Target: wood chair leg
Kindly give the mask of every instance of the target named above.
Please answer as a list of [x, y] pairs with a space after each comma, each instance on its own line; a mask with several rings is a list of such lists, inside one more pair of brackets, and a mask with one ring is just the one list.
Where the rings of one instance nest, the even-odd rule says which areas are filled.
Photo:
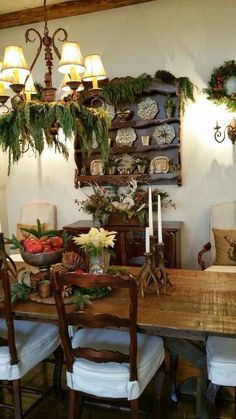
[[13, 391], [14, 411], [14, 418], [17, 419], [21, 419], [23, 418], [22, 405], [21, 390], [21, 386], [20, 379], [16, 380], [14, 380], [12, 381]]
[[215, 407], [215, 401], [217, 393], [220, 387], [220, 386], [210, 382], [210, 384], [209, 384], [206, 392], [207, 404], [208, 413], [210, 418], [213, 419], [217, 419], [217, 415]]
[[178, 366], [179, 358], [178, 354], [174, 352], [169, 350], [170, 368], [170, 397], [173, 402], [177, 403], [179, 400], [179, 395], [177, 390], [176, 381], [177, 370]]
[[135, 399], [130, 401], [131, 411], [131, 419], [138, 419], [139, 416], [138, 411], [138, 399]]
[[79, 395], [78, 391], [70, 389], [69, 390], [69, 412], [68, 419], [76, 419], [80, 416], [79, 407]]
[[158, 370], [155, 376], [155, 399], [153, 408], [151, 414], [150, 419], [154, 419], [161, 418], [162, 412], [162, 401], [163, 389], [165, 378], [166, 369], [165, 368], [165, 363], [163, 362], [161, 366]]
[[64, 352], [61, 346], [59, 346], [54, 352], [55, 364], [54, 368], [53, 381], [53, 386], [55, 391], [58, 398], [63, 398], [64, 394], [64, 392], [61, 386], [61, 376], [64, 360]]

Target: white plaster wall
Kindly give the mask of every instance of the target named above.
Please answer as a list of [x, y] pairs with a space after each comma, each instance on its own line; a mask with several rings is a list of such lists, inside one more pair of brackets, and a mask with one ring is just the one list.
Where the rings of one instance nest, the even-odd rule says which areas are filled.
[[[147, 72], [153, 75], [157, 69], [167, 69], [177, 76], [187, 76], [200, 88], [196, 103], [188, 105], [184, 117], [182, 135], [182, 151], [183, 187], [172, 186], [162, 187], [176, 203], [176, 210], [168, 209], [163, 214], [164, 219], [183, 221], [182, 238], [182, 267], [197, 267], [197, 253], [203, 243], [208, 242], [208, 218], [210, 205], [221, 202], [235, 201], [236, 191], [235, 181], [236, 175], [235, 151], [230, 140], [218, 145], [213, 138], [213, 128], [216, 118], [224, 125], [230, 121], [233, 115], [226, 112], [223, 107], [218, 108], [207, 100], [201, 89], [206, 86], [214, 67], [218, 67], [226, 60], [235, 58], [235, 49], [236, 29], [235, 25], [236, 5], [235, 0], [205, 0], [201, 2], [197, 0], [159, 0], [153, 2], [49, 22], [50, 33], [59, 26], [68, 30], [70, 40], [79, 40], [83, 54], [98, 52], [102, 55], [104, 65], [110, 78], [125, 75], [137, 76], [143, 72]], [[11, 174], [7, 181], [7, 203], [9, 226], [9, 233], [14, 232], [19, 213], [20, 206], [24, 203], [36, 200], [49, 201], [57, 205], [59, 227], [82, 218], [87, 218], [85, 214], [79, 214], [73, 202], [75, 198], [82, 198], [89, 189], [75, 190], [73, 186], [74, 165], [73, 158], [73, 146], [71, 145], [69, 162], [65, 161], [60, 155], [47, 151], [39, 159], [29, 154], [12, 168]], [[24, 31], [28, 26], [0, 31], [0, 56], [3, 56], [4, 46], [13, 43], [24, 44]], [[34, 73], [35, 80], [43, 81], [42, 57]], [[29, 63], [36, 47], [32, 44], [24, 47], [26, 57]], [[60, 75], [55, 71], [55, 86], [60, 84]], [[36, 24], [35, 28], [42, 32], [42, 24]]]

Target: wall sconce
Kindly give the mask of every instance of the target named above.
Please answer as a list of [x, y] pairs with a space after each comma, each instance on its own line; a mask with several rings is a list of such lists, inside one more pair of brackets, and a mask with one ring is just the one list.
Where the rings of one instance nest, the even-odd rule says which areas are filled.
[[231, 141], [233, 145], [235, 144], [236, 140], [236, 119], [234, 118], [233, 118], [229, 125], [226, 126], [224, 130], [223, 137], [222, 136], [221, 128], [218, 124], [218, 121], [216, 121], [216, 126], [214, 127], [215, 131], [214, 137], [217, 142], [220, 143], [224, 141], [226, 136], [226, 131], [228, 136], [228, 137]]

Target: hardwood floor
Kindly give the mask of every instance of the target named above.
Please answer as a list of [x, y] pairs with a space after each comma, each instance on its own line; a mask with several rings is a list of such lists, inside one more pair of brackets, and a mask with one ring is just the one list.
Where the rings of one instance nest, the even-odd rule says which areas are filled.
[[[188, 419], [195, 418], [195, 400], [193, 396], [181, 396], [181, 400], [178, 404], [174, 404], [169, 401], [167, 396], [168, 388], [168, 367], [167, 370], [165, 390], [163, 403], [164, 405], [162, 419]], [[66, 396], [64, 401], [59, 401], [52, 397], [42, 402], [42, 404], [29, 415], [29, 419], [66, 419], [68, 410], [68, 401]], [[83, 411], [82, 419], [126, 419], [130, 418], [128, 410], [110, 409], [89, 404], [86, 404]], [[44, 388], [52, 382], [52, 368], [51, 364], [45, 363], [34, 368], [24, 381], [24, 385], [29, 386], [37, 386]], [[226, 401], [220, 400], [217, 405], [220, 419], [234, 419], [234, 406], [233, 399]], [[146, 410], [150, 409], [152, 398], [152, 386], [150, 385], [146, 390], [141, 399], [141, 410], [140, 419], [147, 418]], [[178, 383], [188, 377], [197, 375], [198, 371], [181, 360], [178, 370]], [[0, 409], [0, 419], [13, 419], [13, 414], [9, 411]], [[23, 405], [26, 409], [32, 402], [32, 396], [27, 395], [23, 399]], [[65, 379], [65, 375], [63, 372], [63, 388], [66, 388]], [[6, 400], [10, 397], [6, 392], [4, 396]], [[227, 393], [231, 398], [232, 391]]]

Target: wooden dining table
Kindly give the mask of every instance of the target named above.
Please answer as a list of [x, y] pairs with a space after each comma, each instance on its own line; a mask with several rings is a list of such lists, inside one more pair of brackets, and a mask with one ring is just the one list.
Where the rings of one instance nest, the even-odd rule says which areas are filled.
[[[155, 288], [146, 291], [143, 297], [139, 294], [137, 323], [139, 332], [162, 336], [169, 351], [174, 356], [178, 354], [198, 368], [202, 374], [198, 391], [198, 400], [196, 408], [196, 417], [208, 418], [204, 394], [207, 376], [206, 359], [204, 348], [204, 340], [210, 335], [236, 338], [236, 275], [232, 273], [220, 273], [204, 271], [174, 269], [168, 271], [170, 280], [172, 285], [165, 294], [158, 295]], [[42, 304], [30, 301], [18, 302], [14, 304], [15, 318], [57, 323], [58, 319], [55, 305]], [[85, 308], [91, 312], [107, 312], [122, 315], [127, 311], [128, 303], [128, 296], [125, 291], [117, 290], [112, 290], [108, 296], [93, 301], [93, 303]], [[137, 277], [141, 268], [128, 267], [129, 272]], [[73, 311], [77, 309], [75, 305], [71, 304], [66, 306], [68, 311]], [[175, 388], [172, 388], [173, 398]]]

